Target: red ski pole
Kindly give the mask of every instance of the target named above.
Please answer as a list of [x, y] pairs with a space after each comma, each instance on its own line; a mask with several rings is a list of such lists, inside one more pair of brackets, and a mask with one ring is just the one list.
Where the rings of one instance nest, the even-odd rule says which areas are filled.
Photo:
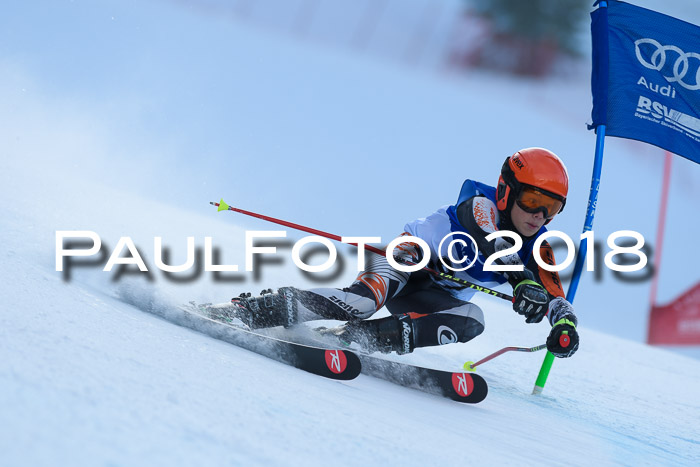
[[506, 347], [502, 349], [487, 356], [475, 363], [470, 361], [465, 362], [462, 369], [469, 371], [475, 371], [476, 367], [497, 357], [505, 353], [510, 351], [531, 352], [535, 352], [546, 348], [546, 343], [538, 346], [528, 348], [526, 347]]
[[[230, 210], [236, 212], [277, 224], [338, 241], [342, 241], [342, 237], [337, 235], [279, 219], [248, 211], [230, 206], [221, 199], [220, 203], [210, 202], [210, 204], [218, 207], [218, 211]], [[421, 268], [429, 273], [437, 276], [443, 279], [455, 282], [465, 287], [473, 289], [512, 302], [514, 297], [489, 288], [483, 287], [468, 281], [443, 273], [439, 272], [427, 267]], [[382, 256], [386, 256], [386, 252], [378, 248], [368, 245], [364, 245], [365, 249]], [[416, 265], [409, 261], [403, 260], [406, 265]], [[357, 246], [359, 244], [349, 243], [351, 245]]]

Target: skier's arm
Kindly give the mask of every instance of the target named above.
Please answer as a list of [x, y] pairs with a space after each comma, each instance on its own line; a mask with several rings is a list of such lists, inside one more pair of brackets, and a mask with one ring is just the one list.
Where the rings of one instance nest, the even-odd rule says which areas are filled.
[[[533, 255], [528, 262], [527, 269], [531, 270], [536, 277], [538, 282], [544, 286], [552, 300], [556, 298], [565, 296], [558, 273], [555, 271], [548, 271], [539, 266], [535, 260], [533, 251]], [[551, 247], [545, 239], [540, 246], [539, 255], [543, 262], [550, 266], [556, 266], [556, 261]]]

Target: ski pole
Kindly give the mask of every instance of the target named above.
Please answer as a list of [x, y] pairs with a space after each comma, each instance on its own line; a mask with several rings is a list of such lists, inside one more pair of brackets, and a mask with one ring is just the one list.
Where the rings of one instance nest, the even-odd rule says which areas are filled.
[[535, 352], [546, 348], [546, 343], [538, 346], [528, 348], [526, 347], [506, 347], [485, 357], [477, 362], [468, 361], [463, 364], [463, 369], [469, 371], [475, 371], [476, 367], [497, 357], [505, 353], [510, 351], [529, 352]]
[[[211, 205], [218, 207], [218, 211], [229, 210], [295, 229], [338, 241], [342, 241], [342, 237], [337, 235], [279, 219], [248, 211], [230, 206], [221, 199], [220, 203], [210, 202]], [[421, 268], [429, 273], [449, 281], [457, 283], [465, 287], [470, 288], [512, 302], [513, 297], [504, 293], [485, 287], [480, 286], [471, 282], [443, 273], [437, 271], [427, 267]], [[381, 256], [386, 256], [386, 251], [380, 249], [369, 245], [364, 245], [365, 249]], [[408, 265], [415, 265], [416, 263], [406, 260], [401, 261]], [[358, 246], [358, 244], [352, 243], [348, 244]]]

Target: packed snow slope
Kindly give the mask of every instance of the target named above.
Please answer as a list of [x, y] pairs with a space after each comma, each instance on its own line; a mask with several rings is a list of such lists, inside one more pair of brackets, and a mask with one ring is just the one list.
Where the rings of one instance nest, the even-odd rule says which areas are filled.
[[[5, 111], [0, 116], [0, 291], [5, 302], [0, 317], [0, 464], [5, 465], [363, 464], [658, 465], [697, 465], [700, 459], [700, 361], [641, 344], [646, 326], [648, 283], [622, 283], [605, 269], [599, 283], [591, 272], [584, 277], [575, 303], [580, 321], [581, 349], [572, 359], [556, 362], [542, 396], [530, 395], [543, 354], [506, 354], [478, 369], [491, 385], [489, 398], [477, 406], [466, 406], [363, 376], [347, 383], [324, 380], [161, 320], [119, 300], [124, 289], [148, 302], [225, 301], [241, 292], [281, 286], [344, 286], [354, 277], [354, 249], [339, 247], [346, 266], [310, 279], [291, 264], [291, 242], [303, 236], [290, 230], [255, 272], [245, 272], [245, 231], [281, 228], [230, 212], [218, 213], [207, 203], [222, 198], [238, 206], [343, 235], [380, 235], [386, 242], [401, 231], [404, 223], [455, 201], [464, 177], [493, 182], [503, 159], [519, 147], [546, 146], [563, 155], [571, 175], [571, 195], [556, 227], [577, 239], [588, 194], [594, 137], [583, 128], [591, 107], [585, 76], [542, 82], [525, 82], [478, 74], [447, 77], [397, 67], [251, 29], [227, 18], [213, 18], [177, 2], [46, 2], [32, 9], [19, 3], [7, 7], [0, 19], [0, 95]], [[660, 151], [637, 143], [609, 140], [596, 220], [598, 239], [623, 228], [640, 231], [653, 243], [662, 157]], [[667, 301], [696, 282], [699, 181], [698, 166], [679, 158], [675, 162], [660, 299]], [[535, 346], [545, 341], [547, 324], [527, 325], [500, 300], [479, 297], [487, 319], [486, 332], [473, 342], [420, 350], [401, 360], [455, 370], [504, 346]], [[206, 237], [212, 237], [218, 264], [239, 264], [240, 273], [203, 273], [201, 255], [196, 270], [169, 277], [156, 267], [155, 236], [170, 252], [167, 264], [183, 264], [190, 235], [201, 251]], [[100, 258], [78, 258], [69, 273], [56, 272], [56, 234], [58, 230], [94, 231], [104, 245]], [[121, 238], [131, 237], [149, 269], [101, 270]]]
[[[329, 465], [419, 465], [476, 463], [482, 465], [695, 465], [700, 457], [699, 361], [581, 327], [581, 350], [572, 359], [556, 362], [543, 396], [530, 395], [542, 354], [507, 354], [482, 366], [478, 372], [490, 382], [490, 396], [478, 406], [467, 406], [363, 376], [349, 382], [336, 382], [314, 376], [172, 324], [117, 300], [119, 288], [130, 288], [146, 302], [152, 300], [180, 302], [178, 287], [120, 280], [118, 286], [102, 279], [100, 270], [78, 270], [70, 282], [63, 281], [46, 246], [54, 214], [69, 221], [82, 204], [67, 205], [60, 194], [56, 197], [65, 207], [38, 217], [26, 201], [25, 213], [4, 206], [0, 222], [4, 243], [0, 289], [5, 300], [0, 320], [0, 388], [1, 412], [0, 461], [3, 465]], [[401, 360], [454, 370], [505, 345], [533, 346], [542, 342], [547, 331], [546, 324], [526, 326], [508, 306], [487, 298], [480, 302], [486, 311], [488, 331], [474, 342], [420, 350]], [[226, 220], [186, 212], [122, 192], [112, 192], [88, 182], [82, 186], [114, 207], [97, 216], [149, 220], [152, 216], [186, 220], [215, 235], [234, 230]], [[6, 179], [3, 184], [24, 193], [19, 184]], [[172, 220], [161, 225], [181, 228]], [[278, 278], [295, 272], [287, 267]]]

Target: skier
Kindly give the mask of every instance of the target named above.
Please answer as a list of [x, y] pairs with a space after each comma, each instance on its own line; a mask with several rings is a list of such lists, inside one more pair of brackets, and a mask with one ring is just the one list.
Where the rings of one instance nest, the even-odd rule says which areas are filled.
[[[547, 349], [558, 357], [570, 357], [578, 348], [577, 320], [572, 305], [565, 299], [558, 273], [540, 269], [533, 256], [534, 241], [546, 231], [545, 227], [564, 207], [568, 190], [568, 175], [563, 162], [551, 151], [541, 148], [526, 148], [505, 159], [496, 188], [471, 180], [465, 180], [455, 205], [443, 207], [427, 217], [406, 224], [403, 234], [423, 239], [430, 247], [430, 268], [489, 288], [507, 282], [513, 287], [513, 310], [524, 316], [527, 323], [538, 323], [547, 315], [552, 328], [547, 339]], [[482, 310], [470, 300], [475, 291], [421, 270], [409, 273], [392, 268], [385, 257], [371, 254], [365, 269], [349, 287], [302, 290], [291, 287], [281, 287], [276, 294], [267, 289], [259, 298], [244, 294], [232, 300], [237, 316], [252, 328], [293, 324], [318, 317], [348, 321], [343, 326], [325, 331], [337, 335], [344, 343], [356, 342], [367, 351], [410, 353], [416, 348], [469, 341], [484, 331], [484, 316]], [[497, 230], [508, 230], [518, 234], [523, 241], [520, 250], [495, 259], [496, 265], [524, 266], [522, 271], [495, 272], [484, 270], [485, 259], [512, 246], [507, 238], [501, 237], [489, 242], [484, 238]], [[417, 244], [408, 241], [400, 244], [393, 252], [397, 261], [420, 262], [424, 253]], [[459, 272], [444, 267], [443, 262], [457, 270], [476, 256], [474, 244], [459, 232], [468, 233], [476, 243], [478, 258], [470, 268]], [[540, 257], [549, 265], [555, 265], [551, 247], [544, 241], [540, 248]], [[448, 234], [465, 242], [454, 242], [451, 252], [439, 251], [440, 242]], [[379, 319], [368, 319], [385, 305], [392, 315]]]

